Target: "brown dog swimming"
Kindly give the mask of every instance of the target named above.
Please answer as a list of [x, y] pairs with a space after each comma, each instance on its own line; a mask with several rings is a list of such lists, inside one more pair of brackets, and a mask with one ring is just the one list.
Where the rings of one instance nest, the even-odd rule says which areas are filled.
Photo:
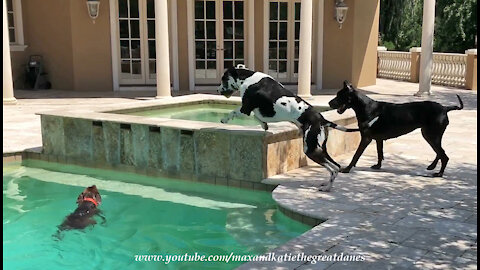
[[105, 222], [105, 219], [98, 208], [102, 201], [100, 194], [97, 188], [94, 184], [93, 186], [87, 187], [78, 197], [76, 202], [78, 206], [75, 211], [66, 217], [62, 224], [58, 227], [59, 231], [75, 229], [83, 229], [90, 225], [96, 224], [96, 222], [93, 218], [93, 216], [97, 215], [101, 217]]

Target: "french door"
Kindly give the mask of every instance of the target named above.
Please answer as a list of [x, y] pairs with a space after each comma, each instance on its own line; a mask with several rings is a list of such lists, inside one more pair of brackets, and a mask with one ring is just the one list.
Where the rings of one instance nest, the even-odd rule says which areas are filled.
[[246, 9], [244, 0], [195, 0], [194, 7], [194, 36], [195, 58], [195, 85], [207, 85], [218, 84], [225, 69], [236, 65], [245, 63], [245, 28], [246, 30], [245, 17]]
[[118, 57], [120, 65], [119, 72], [119, 85], [156, 85], [155, 25], [155, 8], [154, 4], [155, 0], [118, 0], [116, 5], [118, 17], [117, 30], [119, 53]]
[[284, 83], [294, 83], [298, 81], [299, 46], [300, 22], [300, 11], [301, 5], [300, 0], [270, 0], [268, 4], [268, 46], [268, 59], [267, 66], [268, 74], [280, 81]]

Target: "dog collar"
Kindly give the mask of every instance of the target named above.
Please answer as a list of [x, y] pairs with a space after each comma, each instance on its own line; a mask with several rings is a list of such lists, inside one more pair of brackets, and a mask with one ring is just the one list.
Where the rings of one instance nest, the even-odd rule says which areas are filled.
[[96, 200], [92, 198], [85, 198], [82, 200], [87, 201], [89, 201], [93, 203], [97, 208], [98, 206], [98, 204]]

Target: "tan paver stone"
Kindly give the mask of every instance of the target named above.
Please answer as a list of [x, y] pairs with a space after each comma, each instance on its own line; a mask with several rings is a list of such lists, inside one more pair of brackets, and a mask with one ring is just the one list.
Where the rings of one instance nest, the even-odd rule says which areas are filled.
[[410, 259], [415, 261], [418, 260], [424, 256], [428, 251], [426, 250], [402, 246], [398, 246], [390, 253], [391, 255], [396, 256], [401, 258]]
[[456, 236], [441, 234], [427, 230], [419, 231], [412, 236], [401, 244], [404, 246], [428, 250], [452, 255], [454, 256], [458, 256], [462, 254], [467, 250], [472, 248], [475, 244], [474, 240], [462, 238]]
[[477, 261], [478, 253], [477, 255], [478, 250], [475, 248], [471, 248], [473, 249], [466, 250], [461, 256], [461, 257], [475, 261]]
[[466, 223], [477, 224], [477, 215], [476, 213], [474, 214], [464, 221]]

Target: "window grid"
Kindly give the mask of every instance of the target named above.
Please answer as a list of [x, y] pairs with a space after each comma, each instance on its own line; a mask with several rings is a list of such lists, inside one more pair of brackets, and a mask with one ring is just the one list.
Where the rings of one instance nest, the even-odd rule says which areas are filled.
[[299, 45], [300, 25], [300, 19], [301, 3], [299, 2], [295, 2], [294, 5], [294, 34], [294, 47], [293, 72], [293, 76], [297, 78], [298, 78], [298, 74], [299, 56]]
[[288, 1], [270, 1], [269, 24], [270, 29], [269, 32], [269, 65], [268, 69], [271, 76], [278, 78], [287, 78], [288, 47]]
[[156, 55], [155, 32], [155, 11], [154, 0], [147, 0], [147, 25], [146, 23], [147, 31], [147, 35], [148, 57], [148, 61], [149, 79], [156, 79]]
[[9, 38], [9, 42], [10, 44], [14, 44], [18, 41], [16, 40], [15, 17], [13, 4], [13, 0], [7, 0], [7, 14], [8, 24]]
[[245, 32], [244, 13], [244, 0], [233, 0], [231, 1], [223, 1], [223, 16], [224, 32], [223, 36], [224, 60], [224, 69], [240, 64], [244, 64], [245, 37], [244, 32]]
[[138, 0], [119, 0], [119, 18], [120, 46], [121, 52], [120, 56], [122, 77], [127, 78], [140, 78], [142, 74], [141, 50], [140, 27], [140, 17], [139, 10], [140, 6]]
[[279, 79], [284, 82], [292, 82], [297, 80], [298, 76], [299, 54], [300, 15], [301, 4], [299, 0], [269, 0], [269, 21], [268, 42], [268, 73], [275, 78]]
[[216, 78], [217, 61], [216, 28], [216, 9], [214, 0], [195, 0], [195, 39], [196, 63], [196, 78]]

